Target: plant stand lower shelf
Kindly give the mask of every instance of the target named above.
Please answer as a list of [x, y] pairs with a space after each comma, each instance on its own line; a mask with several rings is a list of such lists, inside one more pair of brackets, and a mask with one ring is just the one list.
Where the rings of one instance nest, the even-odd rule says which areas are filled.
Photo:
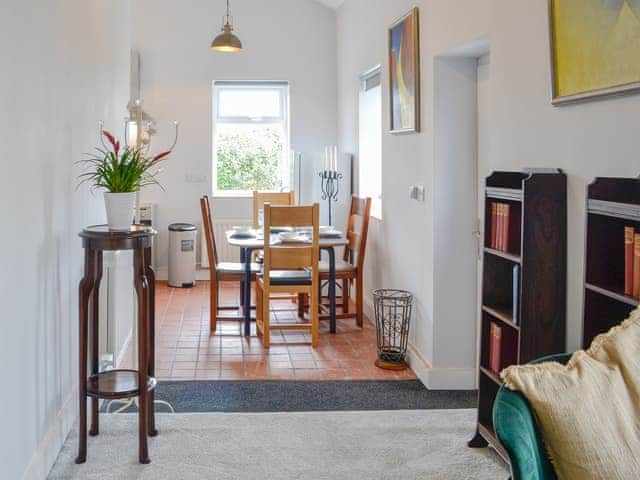
[[[110, 370], [90, 376], [87, 381], [87, 396], [108, 400], [130, 398], [139, 396], [140, 390], [138, 386], [138, 380], [139, 372], [136, 370]], [[147, 392], [153, 390], [157, 384], [157, 380], [153, 377], [147, 377]]]

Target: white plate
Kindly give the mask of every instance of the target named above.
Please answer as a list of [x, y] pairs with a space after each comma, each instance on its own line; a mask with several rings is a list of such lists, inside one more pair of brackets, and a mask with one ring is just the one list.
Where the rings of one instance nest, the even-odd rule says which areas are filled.
[[320, 233], [320, 237], [323, 238], [333, 238], [342, 237], [343, 233], [339, 230], [332, 229], [330, 230], [321, 231]]
[[306, 235], [302, 235], [298, 232], [281, 232], [278, 236], [281, 242], [286, 243], [308, 243], [311, 241], [310, 237]]
[[303, 238], [300, 234], [299, 232], [280, 232], [278, 235], [281, 241], [294, 241], [298, 239]]
[[232, 229], [235, 234], [249, 234], [253, 233], [253, 228], [250, 226], [233, 226]]
[[[333, 233], [337, 232], [340, 233], [334, 227], [330, 226], [319, 226], [319, 233], [323, 234], [324, 233]], [[313, 231], [312, 227], [301, 227], [296, 229], [299, 232], [309, 233]]]

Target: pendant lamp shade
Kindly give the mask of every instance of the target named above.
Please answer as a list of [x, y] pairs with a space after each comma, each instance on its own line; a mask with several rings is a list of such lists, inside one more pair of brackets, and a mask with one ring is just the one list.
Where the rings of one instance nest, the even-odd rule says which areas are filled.
[[233, 32], [233, 25], [232, 18], [230, 14], [229, 0], [227, 0], [227, 9], [224, 21], [224, 25], [222, 28], [222, 33], [215, 37], [211, 45], [211, 49], [215, 51], [221, 52], [234, 53], [242, 51], [243, 48], [242, 43], [238, 37]]

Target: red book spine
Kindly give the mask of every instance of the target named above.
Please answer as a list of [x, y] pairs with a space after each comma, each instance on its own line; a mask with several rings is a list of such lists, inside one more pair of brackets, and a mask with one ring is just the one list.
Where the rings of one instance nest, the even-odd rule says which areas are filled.
[[510, 209], [510, 204], [504, 204], [503, 209], [503, 214], [504, 218], [503, 223], [503, 240], [502, 245], [505, 252], [509, 252], [509, 231]]
[[491, 205], [491, 243], [490, 245], [492, 249], [497, 249], [497, 205], [494, 201]]
[[497, 231], [497, 245], [496, 250], [503, 250], [502, 240], [503, 240], [504, 219], [503, 214], [503, 204], [499, 203], [497, 206], [497, 218], [498, 216], [497, 224], [498, 222]]
[[490, 323], [490, 338], [489, 361], [489, 366], [492, 371], [499, 373], [501, 369], [501, 336], [502, 332], [500, 327], [494, 323]]
[[633, 283], [632, 294], [635, 299], [640, 299], [640, 234], [634, 234], [634, 245], [633, 268]]
[[635, 232], [633, 227], [625, 227], [624, 232], [624, 294], [628, 296], [633, 296], [633, 283], [634, 271], [633, 267], [634, 249], [634, 238]]

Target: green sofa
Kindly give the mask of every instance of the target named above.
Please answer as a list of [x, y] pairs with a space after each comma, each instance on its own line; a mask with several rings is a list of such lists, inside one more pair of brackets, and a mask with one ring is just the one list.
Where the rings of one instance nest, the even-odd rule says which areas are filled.
[[[504, 385], [499, 389], [493, 408], [493, 422], [496, 435], [508, 454], [510, 460], [512, 480], [553, 480], [557, 478], [543, 443], [528, 402], [522, 394], [509, 390]], [[547, 361], [555, 361], [565, 364], [572, 354], [560, 354], [544, 357], [530, 363], [541, 363]]]

